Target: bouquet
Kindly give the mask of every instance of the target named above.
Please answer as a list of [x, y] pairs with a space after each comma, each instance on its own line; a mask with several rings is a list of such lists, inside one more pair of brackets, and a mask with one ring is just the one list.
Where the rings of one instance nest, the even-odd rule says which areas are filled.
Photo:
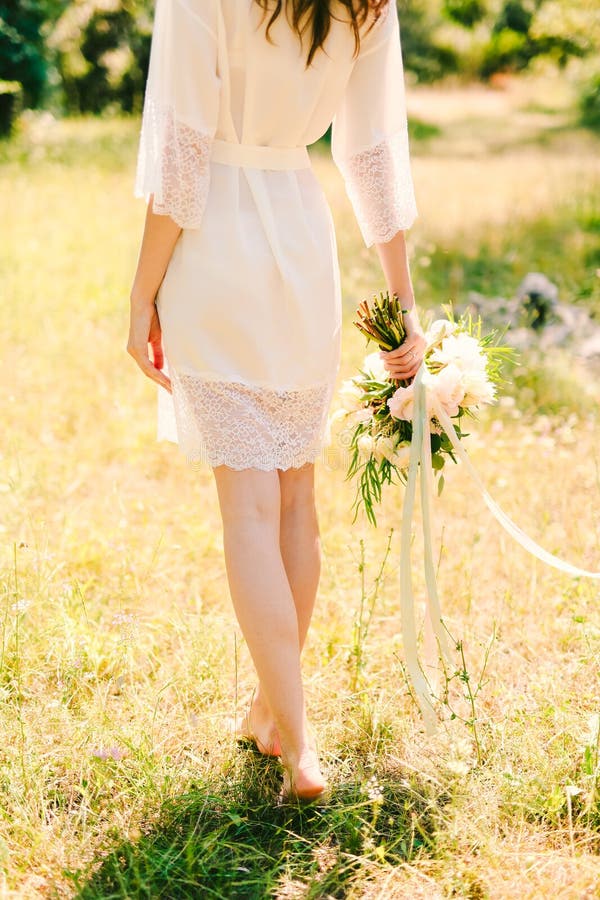
[[[465, 419], [474, 417], [481, 406], [495, 401], [497, 385], [502, 381], [502, 363], [513, 356], [512, 349], [499, 343], [500, 336], [496, 330], [483, 335], [481, 319], [467, 314], [455, 319], [451, 307], [445, 307], [446, 319], [434, 320], [425, 333], [426, 346], [421, 380], [425, 388], [426, 416], [429, 426], [431, 466], [438, 479], [438, 494], [442, 490], [444, 482], [442, 471], [448, 458], [456, 462], [452, 443], [435, 411], [441, 407], [450, 418], [459, 439], [466, 436], [463, 427]], [[339, 395], [343, 407], [333, 417], [337, 420], [342, 419], [350, 432], [345, 442], [351, 451], [347, 478], [358, 477], [357, 492], [353, 508], [355, 521], [361, 504], [371, 524], [377, 524], [373, 506], [381, 500], [384, 485], [397, 481], [406, 483], [413, 429], [416, 378], [410, 382], [394, 380], [386, 370], [379, 352], [375, 351], [366, 356], [357, 375], [342, 383]], [[358, 306], [355, 326], [382, 350], [391, 350], [400, 346], [406, 337], [401, 306], [397, 295], [382, 294]]]
[[[358, 477], [354, 521], [361, 503], [370, 522], [377, 524], [373, 506], [382, 499], [383, 485], [399, 481], [406, 485], [403, 498], [400, 557], [400, 614], [406, 670], [429, 735], [435, 732], [437, 724], [436, 699], [417, 655], [417, 629], [410, 560], [412, 519], [418, 480], [422, 506], [423, 558], [427, 600], [427, 616], [441, 656], [450, 666], [454, 666], [437, 590], [431, 528], [430, 483], [437, 475], [439, 493], [443, 486], [443, 470], [448, 458], [462, 462], [484, 502], [499, 524], [527, 551], [545, 563], [571, 575], [600, 579], [600, 573], [579, 568], [546, 551], [526, 534], [491, 497], [462, 444], [464, 421], [475, 418], [479, 407], [494, 402], [498, 384], [502, 382], [502, 364], [513, 357], [515, 351], [499, 342], [502, 336], [496, 330], [483, 335], [481, 321], [467, 314], [456, 319], [448, 306], [445, 319], [434, 320], [425, 333], [426, 346], [422, 364], [410, 382], [396, 380], [388, 374], [378, 351], [367, 355], [357, 375], [342, 384], [340, 396], [343, 408], [333, 415], [345, 423], [344, 443], [351, 450], [347, 478]], [[354, 324], [371, 341], [387, 351], [400, 347], [406, 337], [399, 298], [382, 294], [360, 304]]]

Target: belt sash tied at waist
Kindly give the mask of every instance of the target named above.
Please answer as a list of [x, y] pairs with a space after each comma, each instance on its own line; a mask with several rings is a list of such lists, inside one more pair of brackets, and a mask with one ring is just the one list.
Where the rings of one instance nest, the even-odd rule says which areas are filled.
[[211, 151], [211, 160], [215, 162], [236, 167], [246, 168], [278, 170], [290, 170], [310, 168], [311, 164], [309, 155], [306, 146], [289, 148], [243, 144], [218, 139], [214, 139]]

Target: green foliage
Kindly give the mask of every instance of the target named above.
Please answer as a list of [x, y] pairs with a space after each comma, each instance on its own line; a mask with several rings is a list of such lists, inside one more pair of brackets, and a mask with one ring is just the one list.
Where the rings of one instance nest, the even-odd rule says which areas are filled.
[[486, 9], [485, 4], [480, 0], [444, 0], [443, 7], [444, 13], [453, 21], [467, 28], [471, 28], [485, 17]]
[[57, 54], [57, 64], [63, 88], [66, 108], [70, 112], [85, 112], [98, 113], [112, 105], [126, 112], [139, 112], [141, 108], [150, 51], [152, 20], [151, 16], [152, 4], [147, 0], [126, 0], [109, 5], [98, 0], [89, 0], [82, 4], [69, 6], [57, 24], [51, 40]]
[[508, 30], [525, 35], [529, 34], [529, 31], [533, 17], [533, 11], [532, 4], [518, 0], [505, 0], [498, 17], [493, 28], [494, 33]]
[[0, 5], [0, 78], [18, 82], [23, 85], [25, 104], [32, 107], [39, 106], [44, 96], [48, 73], [48, 59], [44, 44], [44, 25], [56, 14], [57, 4], [49, 0], [22, 0], [17, 4], [4, 1]]
[[15, 117], [18, 109], [21, 96], [22, 88], [20, 83], [15, 81], [10, 82], [4, 81], [0, 81], [0, 137], [6, 137], [10, 135]]
[[[575, 18], [570, 5], [562, 0], [505, 0], [498, 8], [488, 0], [436, 0], [429, 3], [424, 0], [401, 0], [399, 8], [406, 68], [414, 72], [420, 81], [431, 81], [465, 68], [486, 79], [498, 71], [523, 71], [537, 57], [544, 56], [563, 67], [571, 57], [590, 55], [598, 50], [598, 17], [591, 4], [583, 4]], [[444, 18], [466, 32], [478, 28], [472, 40], [460, 38], [460, 52], [449, 41], [441, 26]], [[468, 62], [477, 51], [478, 63], [474, 70]]]
[[525, 34], [506, 28], [493, 32], [484, 50], [481, 66], [480, 75], [486, 78], [499, 71], [510, 70], [521, 70], [526, 68], [532, 57], [531, 48]]
[[600, 131], [600, 72], [598, 72], [585, 84], [579, 99], [579, 105], [580, 121], [583, 126]]
[[459, 57], [455, 49], [436, 37], [436, 28], [439, 18], [425, 0], [399, 0], [398, 4], [404, 64], [406, 69], [412, 72], [420, 82], [427, 83], [441, 78], [447, 74], [456, 72], [459, 68]]

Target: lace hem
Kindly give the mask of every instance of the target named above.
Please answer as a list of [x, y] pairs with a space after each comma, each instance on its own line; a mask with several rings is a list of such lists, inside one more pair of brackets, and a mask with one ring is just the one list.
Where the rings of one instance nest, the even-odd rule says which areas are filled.
[[214, 381], [192, 375], [171, 371], [178, 443], [190, 463], [197, 467], [203, 464], [211, 466], [226, 465], [234, 469], [256, 468], [262, 470], [295, 468], [316, 460], [330, 441], [328, 412], [333, 386], [328, 383], [305, 388], [280, 391], [261, 387], [257, 388], [238, 382]]
[[178, 120], [173, 109], [169, 107], [161, 107], [148, 96], [145, 102], [138, 156], [135, 189], [135, 196], [147, 199], [153, 194], [153, 209], [157, 214], [168, 215], [182, 228], [198, 228], [201, 223], [207, 199], [210, 181], [210, 156], [213, 137]]
[[360, 229], [367, 247], [389, 241], [398, 231], [410, 228], [417, 216], [417, 212], [410, 163], [408, 132], [404, 129], [373, 147], [359, 152], [340, 166]]

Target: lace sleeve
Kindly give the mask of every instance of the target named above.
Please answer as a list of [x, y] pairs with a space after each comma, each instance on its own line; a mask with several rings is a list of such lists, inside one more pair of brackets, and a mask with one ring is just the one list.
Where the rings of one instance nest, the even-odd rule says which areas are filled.
[[356, 154], [340, 164], [348, 195], [352, 203], [365, 244], [369, 247], [376, 243], [389, 241], [398, 231], [410, 228], [417, 216], [417, 211], [411, 172], [407, 130], [403, 129], [372, 147]]
[[216, 131], [220, 99], [220, 81], [217, 70], [217, 4], [212, 0], [157, 0], [137, 162], [135, 196], [152, 199], [155, 213], [171, 216], [181, 228], [198, 228], [201, 224], [209, 190], [211, 145]]
[[389, 241], [398, 231], [408, 229], [418, 217], [411, 170], [404, 86], [404, 79], [397, 10], [395, 0], [389, 0], [386, 9], [365, 41], [355, 62], [344, 95], [333, 122], [332, 145], [333, 158], [344, 178], [347, 191], [366, 245]]
[[135, 195], [147, 199], [153, 195], [153, 209], [157, 214], [168, 215], [182, 228], [196, 228], [200, 226], [208, 194], [210, 179], [210, 156], [212, 137], [210, 133], [195, 129], [177, 119], [174, 109], [167, 107], [162, 108], [147, 96], [145, 106], [139, 147], [135, 189]]

